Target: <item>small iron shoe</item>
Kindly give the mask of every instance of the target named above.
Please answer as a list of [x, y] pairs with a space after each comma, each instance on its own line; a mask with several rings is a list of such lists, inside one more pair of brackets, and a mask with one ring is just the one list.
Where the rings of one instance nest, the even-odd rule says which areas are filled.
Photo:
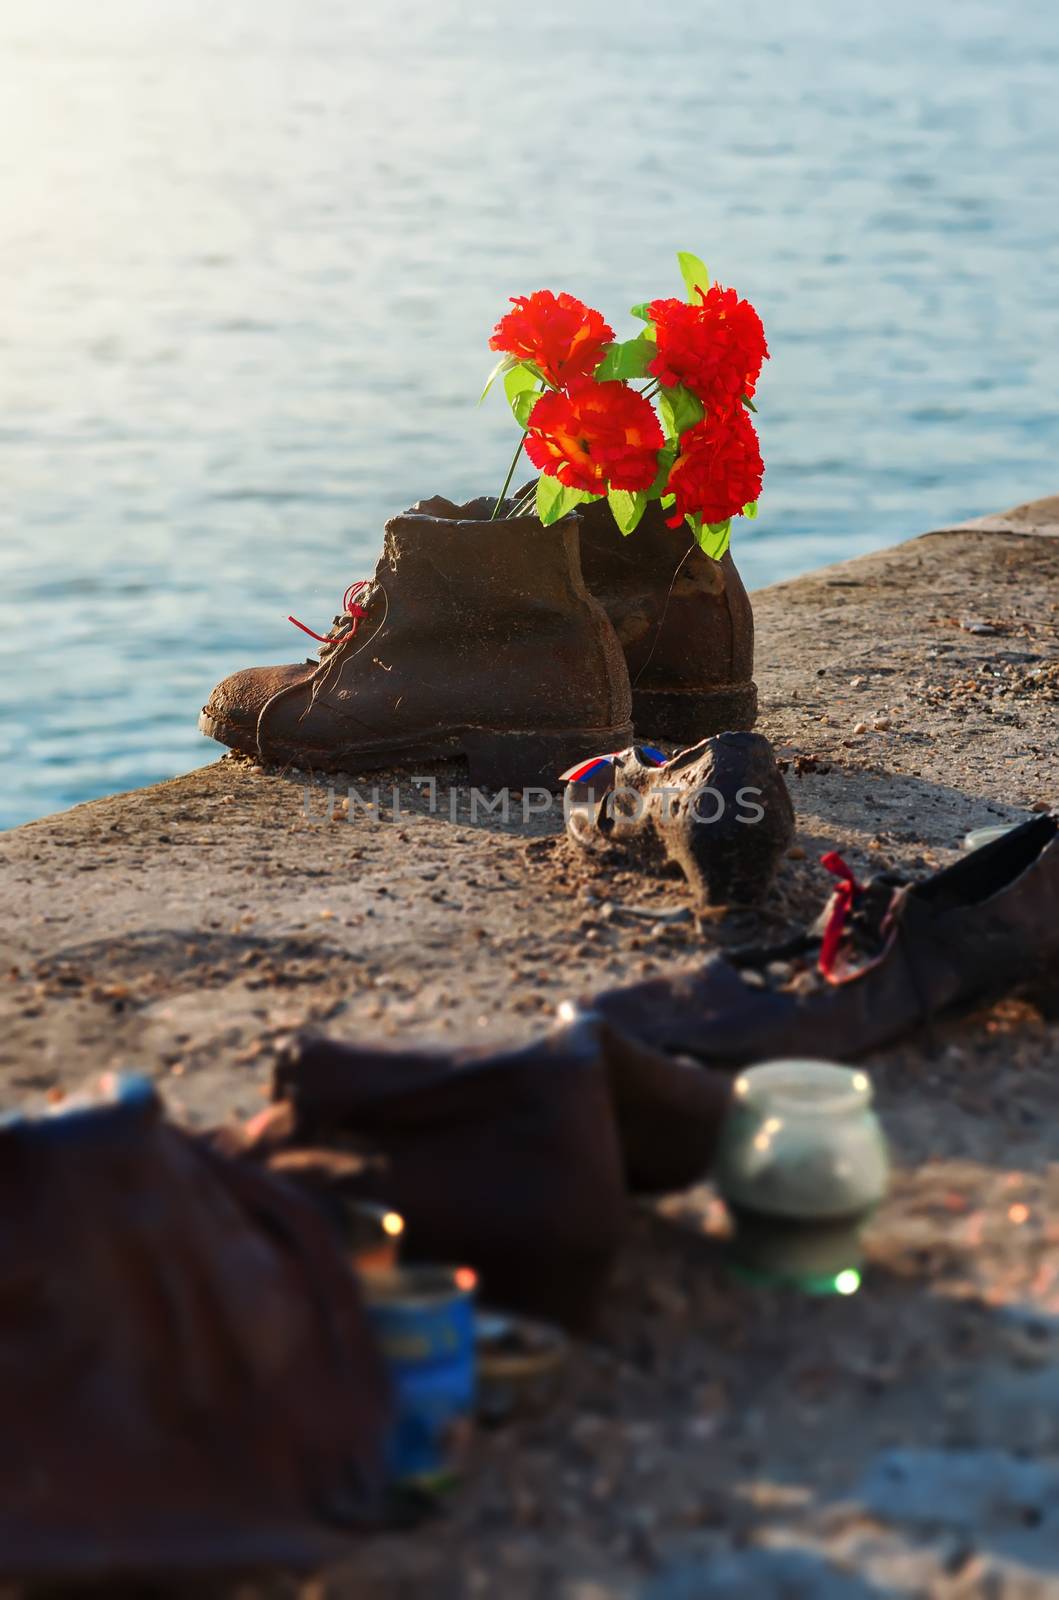
[[678, 864], [702, 905], [756, 904], [764, 898], [782, 855], [794, 836], [794, 811], [768, 739], [750, 732], [727, 732], [703, 741], [669, 759], [651, 746], [637, 746], [569, 770], [566, 806], [567, 833], [579, 846], [592, 851], [618, 850], [650, 871], [659, 871], [670, 861]]

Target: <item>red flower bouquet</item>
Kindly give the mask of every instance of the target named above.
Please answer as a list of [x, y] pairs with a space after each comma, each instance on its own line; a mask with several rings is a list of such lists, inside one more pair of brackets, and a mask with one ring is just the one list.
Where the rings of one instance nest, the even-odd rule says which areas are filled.
[[669, 488], [675, 497], [676, 521], [681, 516], [692, 518], [698, 513], [705, 524], [716, 524], [731, 518], [734, 510], [756, 502], [761, 490], [764, 469], [756, 432], [748, 414], [740, 404], [727, 414], [714, 413], [681, 435], [679, 451], [669, 471]]
[[753, 395], [763, 361], [768, 355], [762, 322], [748, 301], [739, 299], [735, 290], [715, 285], [700, 294], [699, 303], [690, 303], [673, 298], [651, 302], [647, 309], [654, 326], [658, 353], [648, 369], [666, 388], [684, 384], [711, 411], [726, 412]]
[[516, 309], [500, 319], [490, 343], [491, 348], [504, 351], [517, 360], [534, 364], [548, 384], [560, 389], [580, 379], [592, 376], [614, 334], [601, 315], [567, 293], [554, 294], [545, 290], [529, 296], [514, 297], [511, 302]]
[[[634, 338], [618, 342], [602, 315], [570, 295], [543, 290], [511, 300], [514, 308], [498, 321], [489, 345], [501, 355], [484, 391], [499, 377], [523, 434], [496, 507], [499, 513], [523, 448], [541, 474], [534, 491], [541, 522], [551, 524], [579, 504], [606, 496], [620, 531], [632, 534], [651, 499], [660, 499], [675, 528], [685, 519], [705, 553], [718, 560], [728, 547], [733, 516], [755, 516], [764, 470], [756, 432], [748, 413], [768, 348], [758, 312], [733, 289], [712, 285], [700, 259], [682, 252], [678, 257], [688, 300], [660, 299], [635, 307], [633, 313], [648, 325]], [[650, 380], [642, 390], [632, 387], [637, 380]]]
[[615, 489], [643, 492], [651, 487], [657, 474], [658, 454], [664, 442], [662, 429], [651, 403], [625, 383], [615, 381], [597, 382], [587, 378], [569, 392], [551, 390], [538, 398], [527, 420], [526, 450], [533, 464], [565, 486], [597, 496]]

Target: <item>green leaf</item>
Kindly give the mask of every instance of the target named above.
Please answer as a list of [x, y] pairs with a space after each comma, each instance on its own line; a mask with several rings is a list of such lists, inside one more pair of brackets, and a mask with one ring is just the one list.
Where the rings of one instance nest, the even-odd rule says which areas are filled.
[[708, 270], [699, 257], [687, 252], [679, 252], [677, 256], [678, 263], [685, 285], [689, 303], [699, 303], [700, 297], [697, 291], [701, 288], [705, 292], [710, 286]]
[[661, 509], [670, 509], [676, 502], [676, 496], [672, 493], [668, 493], [661, 496], [659, 502]]
[[631, 315], [645, 322], [651, 322], [648, 302], [643, 302], [631, 308]]
[[755, 500], [744, 505], [742, 509], [742, 514], [750, 520], [756, 519], [758, 512], [758, 502]]
[[648, 376], [648, 366], [657, 353], [654, 343], [645, 333], [634, 339], [610, 344], [595, 371], [594, 376], [597, 381], [625, 380]]
[[509, 354], [501, 356], [490, 373], [479, 400], [478, 404], [481, 405], [496, 380], [501, 374], [505, 373], [518, 364], [517, 358]]
[[757, 413], [757, 408], [748, 395], [742, 395], [742, 404], [751, 412], [756, 415]]
[[658, 399], [659, 408], [668, 438], [677, 438], [687, 430], [703, 419], [705, 414], [703, 405], [692, 393], [681, 385], [661, 390]]
[[551, 525], [581, 504], [591, 502], [602, 498], [585, 491], [566, 487], [555, 478], [542, 473], [538, 481], [536, 498], [537, 512], [543, 526]]
[[520, 391], [511, 402], [511, 410], [516, 420], [524, 431], [528, 428], [529, 417], [540, 397], [540, 392], [535, 388]]
[[540, 377], [535, 367], [522, 363], [515, 366], [504, 375], [504, 388], [513, 413], [520, 426], [525, 428], [527, 415], [539, 396]]
[[539, 374], [535, 368], [525, 363], [518, 363], [508, 370], [504, 377], [504, 388], [509, 402], [513, 403], [518, 394], [531, 389], [536, 389], [541, 380]]
[[[715, 560], [720, 560], [729, 547], [731, 518], [723, 522], [700, 525], [698, 529], [692, 525], [697, 542], [706, 555]], [[692, 523], [690, 516], [687, 520]]]
[[610, 490], [607, 496], [608, 502], [615, 521], [622, 534], [627, 536], [633, 532], [640, 522], [648, 502], [648, 493], [641, 491]]
[[536, 507], [538, 516], [543, 525], [548, 525], [563, 513], [554, 511], [564, 492], [564, 487], [557, 479], [542, 472], [537, 482], [536, 495]]
[[654, 482], [646, 492], [648, 501], [662, 497], [664, 505], [667, 499], [671, 504], [675, 497], [671, 495], [665, 496], [670, 471], [679, 449], [675, 441], [664, 446], [658, 453], [658, 468]]

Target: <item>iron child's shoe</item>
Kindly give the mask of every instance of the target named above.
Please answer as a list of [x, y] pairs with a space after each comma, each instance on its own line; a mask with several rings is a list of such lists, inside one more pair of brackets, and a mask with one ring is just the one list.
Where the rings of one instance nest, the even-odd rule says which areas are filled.
[[570, 838], [588, 851], [616, 853], [652, 872], [672, 861], [681, 868], [700, 905], [752, 905], [764, 899], [780, 859], [794, 837], [794, 810], [770, 743], [763, 735], [749, 732], [728, 732], [706, 739], [668, 759], [654, 747], [637, 745], [567, 772], [566, 826]]

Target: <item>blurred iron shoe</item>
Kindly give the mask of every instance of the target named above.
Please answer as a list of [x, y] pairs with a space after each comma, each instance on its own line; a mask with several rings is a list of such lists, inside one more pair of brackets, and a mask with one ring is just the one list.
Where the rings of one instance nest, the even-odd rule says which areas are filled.
[[381, 1516], [385, 1483], [384, 1447], [391, 1406], [385, 1373], [345, 1258], [323, 1219], [300, 1193], [247, 1163], [231, 1161], [164, 1120], [160, 1102], [146, 1079], [105, 1080], [99, 1098], [70, 1101], [37, 1117], [7, 1116], [0, 1121], [0, 1192], [7, 1224], [0, 1232], [0, 1420], [6, 1445], [0, 1467], [0, 1580], [54, 1593], [132, 1593], [224, 1571], [233, 1576], [268, 1565], [316, 1566], [350, 1551], [339, 1531]]
[[[726, 1078], [623, 1039], [601, 1019], [588, 1017], [524, 1047], [488, 1054], [399, 1051], [308, 1036], [294, 1041], [276, 1067], [272, 1106], [244, 1129], [243, 1150], [317, 1192], [331, 1185], [349, 1195], [383, 1202], [403, 1215], [408, 1253], [417, 1259], [466, 1262], [482, 1274], [484, 1291], [493, 1303], [557, 1318], [569, 1326], [586, 1324], [597, 1305], [626, 1226], [629, 1192], [666, 1192], [693, 1184], [709, 1167], [731, 1089]], [[350, 1149], [361, 1157], [350, 1170]]]

